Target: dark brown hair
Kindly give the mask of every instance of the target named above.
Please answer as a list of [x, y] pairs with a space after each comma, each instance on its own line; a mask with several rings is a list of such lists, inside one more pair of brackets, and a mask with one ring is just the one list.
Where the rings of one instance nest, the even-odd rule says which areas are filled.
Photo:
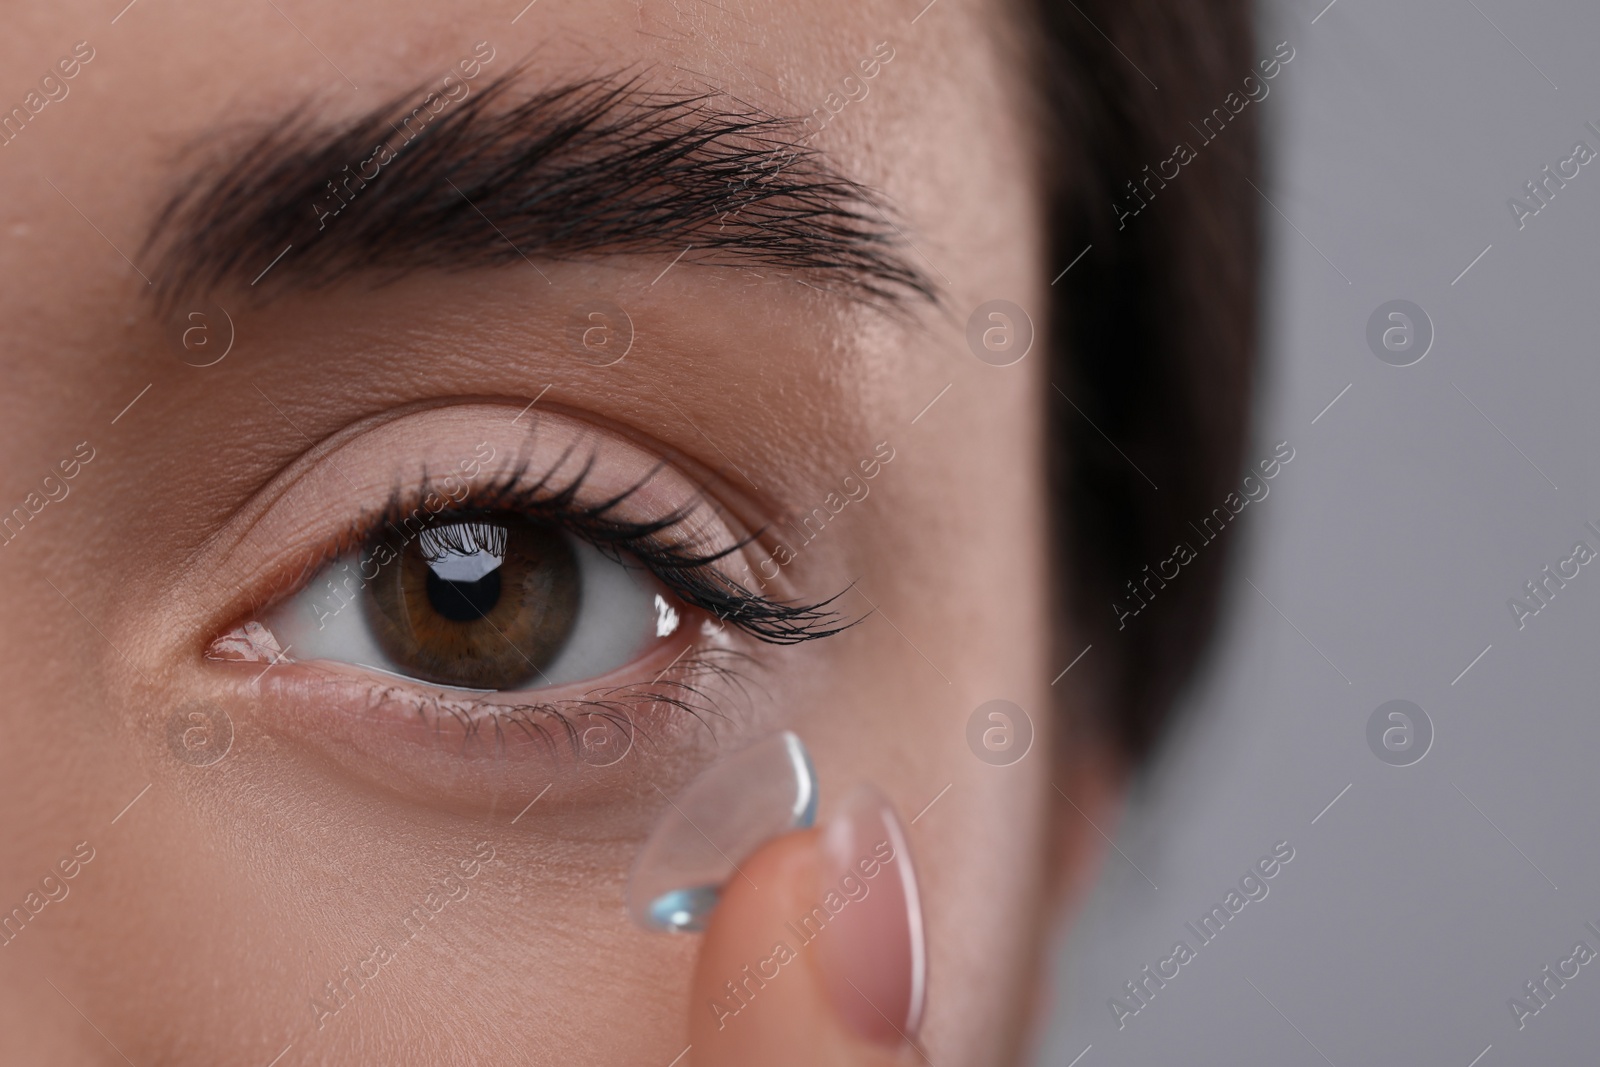
[[[1061, 665], [1092, 641], [1093, 655], [1084, 662], [1109, 717], [1096, 726], [1132, 761], [1154, 749], [1215, 625], [1230, 537], [1201, 545], [1192, 525], [1237, 488], [1248, 420], [1257, 306], [1258, 221], [1256, 108], [1245, 107], [1217, 132], [1195, 126], [1256, 76], [1250, 4], [1235, 0], [1025, 0], [1034, 24], [1044, 110], [1050, 263], [1059, 271], [1092, 244], [1088, 254], [1050, 288], [1050, 460], [1062, 597], [1078, 647], [1063, 647]], [[1115, 604], [1138, 606], [1126, 583], [1141, 583], [1181, 540], [1199, 549], [1174, 579], [1156, 585], [1136, 617], [1122, 616]], [[1175, 178], [1149, 180], [1180, 142], [1196, 150]]]

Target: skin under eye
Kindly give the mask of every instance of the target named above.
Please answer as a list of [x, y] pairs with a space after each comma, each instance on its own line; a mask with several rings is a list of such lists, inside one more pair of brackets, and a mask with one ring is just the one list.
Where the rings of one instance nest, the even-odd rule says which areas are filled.
[[615, 671], [675, 631], [680, 614], [658, 582], [556, 527], [507, 511], [446, 512], [411, 536], [379, 539], [333, 563], [321, 577], [264, 617], [262, 622], [294, 660], [327, 660], [363, 666], [446, 687], [480, 690], [519, 690], [579, 682]]

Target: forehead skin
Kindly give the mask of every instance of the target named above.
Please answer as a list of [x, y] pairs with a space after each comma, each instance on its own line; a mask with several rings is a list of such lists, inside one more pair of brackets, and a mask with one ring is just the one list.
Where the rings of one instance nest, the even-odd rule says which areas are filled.
[[[967, 715], [996, 697], [1035, 709], [1036, 752], [1049, 752], [1047, 554], [1042, 535], [1041, 358], [1000, 370], [972, 358], [963, 334], [970, 309], [993, 297], [1042, 306], [1039, 212], [999, 7], [976, 0], [921, 3], [567, 2], [506, 3], [191, 4], [140, 0], [120, 15], [100, 4], [10, 4], [0, 45], [0, 105], [10, 109], [81, 39], [96, 55], [0, 156], [0, 510], [21, 502], [83, 440], [96, 450], [70, 491], [0, 550], [0, 710], [1, 910], [21, 902], [77, 841], [90, 841], [95, 860], [0, 955], [0, 1058], [20, 1062], [123, 1063], [237, 1062], [330, 1063], [667, 1063], [682, 1047], [693, 940], [639, 934], [612, 913], [629, 846], [587, 838], [578, 802], [511, 826], [503, 809], [465, 830], [454, 815], [361, 792], [241, 712], [236, 753], [210, 771], [175, 762], [164, 734], [170, 709], [209, 690], [199, 651], [221, 622], [207, 582], [244, 585], [250, 571], [188, 578], [206, 541], [312, 443], [393, 408], [461, 397], [540, 400], [649, 442], [749, 494], [764, 514], [809, 511], [881, 440], [896, 452], [868, 500], [836, 524], [793, 569], [800, 592], [826, 596], [858, 581], [857, 628], [792, 650], [764, 648], [752, 718], [794, 726], [811, 742], [825, 789], [872, 779], [910, 816], [951, 786], [911, 831], [928, 913], [931, 984], [925, 1047], [940, 1065], [998, 1062], [1025, 1013], [1041, 915], [1049, 764], [1040, 757], [997, 771], [966, 750]], [[309, 100], [331, 122], [442, 75], [482, 40], [494, 46], [493, 75], [526, 58], [530, 88], [623, 71], [664, 90], [720, 93], [775, 114], [804, 115], [825, 102], [885, 40], [895, 55], [814, 141], [840, 172], [883, 193], [907, 242], [904, 252], [939, 288], [940, 303], [896, 317], [768, 272], [622, 256], [462, 273], [421, 272], [382, 288], [360, 281], [259, 306], [235, 294], [237, 346], [226, 362], [200, 372], [173, 355], [134, 257], [176, 179], [181, 151], [239, 122], [266, 123]], [[323, 983], [368, 953], [362, 931], [401, 916], [477, 840], [493, 841], [497, 858], [453, 920], [320, 1031], [307, 1002]], [[571, 306], [598, 293], [628, 308], [640, 345], [625, 363], [603, 370], [574, 362], [563, 349]]]

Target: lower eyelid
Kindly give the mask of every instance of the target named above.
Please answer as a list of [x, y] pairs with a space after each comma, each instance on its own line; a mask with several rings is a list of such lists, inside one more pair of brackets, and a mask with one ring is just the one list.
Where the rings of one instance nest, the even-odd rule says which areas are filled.
[[403, 681], [385, 682], [357, 668], [325, 663], [283, 663], [263, 670], [247, 663], [236, 666], [240, 687], [247, 696], [240, 713], [291, 744], [321, 753], [322, 760], [377, 788], [431, 804], [480, 812], [506, 795], [531, 797], [552, 783], [566, 799], [598, 801], [624, 782], [637, 780], [641, 763], [714, 746], [744, 718], [748, 679], [759, 664], [724, 633], [665, 649], [660, 660], [632, 670], [638, 677], [616, 677], [551, 700], [519, 700], [516, 692], [474, 698]]

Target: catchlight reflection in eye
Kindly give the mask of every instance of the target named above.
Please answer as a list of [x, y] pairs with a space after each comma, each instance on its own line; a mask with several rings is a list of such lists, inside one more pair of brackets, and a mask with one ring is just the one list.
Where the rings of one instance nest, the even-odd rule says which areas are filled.
[[344, 662], [442, 686], [476, 690], [516, 690], [584, 681], [623, 667], [654, 641], [676, 632], [680, 615], [658, 583], [638, 566], [626, 566], [566, 532], [513, 513], [489, 512], [465, 515], [442, 515], [399, 547], [385, 540], [338, 560], [304, 590], [267, 614], [262, 621], [292, 659]]

